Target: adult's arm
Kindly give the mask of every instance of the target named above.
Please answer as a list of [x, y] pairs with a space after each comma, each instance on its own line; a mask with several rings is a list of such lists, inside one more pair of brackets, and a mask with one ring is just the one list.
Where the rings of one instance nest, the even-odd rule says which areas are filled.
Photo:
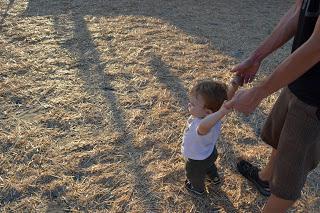
[[282, 17], [270, 36], [267, 37], [262, 43], [253, 53], [253, 58], [257, 58], [260, 61], [264, 59], [267, 56], [280, 47], [285, 43], [292, 38], [297, 30], [300, 10], [302, 5], [303, 0], [296, 0], [295, 4], [288, 10], [286, 14]]
[[252, 81], [254, 77], [260, 66], [262, 60], [289, 40], [293, 37], [297, 29], [299, 17], [300, 9], [302, 5], [303, 0], [296, 0], [295, 4], [294, 4], [280, 20], [276, 27], [275, 27], [273, 31], [260, 45], [247, 59], [232, 69], [232, 72], [235, 72], [244, 77], [244, 82], [246, 83]]
[[314, 31], [310, 38], [299, 48], [283, 61], [266, 80], [261, 83], [260, 87], [264, 94], [263, 96], [265, 97], [269, 95], [292, 82], [309, 70], [313, 66], [320, 61], [320, 18], [318, 18]]
[[320, 61], [320, 18], [318, 18], [314, 31], [310, 38], [301, 46], [297, 49], [289, 56], [278, 66], [275, 69], [270, 76], [267, 77], [263, 82], [256, 86], [250, 89], [246, 90], [241, 90], [236, 94], [232, 100], [227, 103], [227, 108], [233, 107], [237, 110], [245, 113], [249, 113], [253, 111], [262, 100], [264, 98], [283, 87], [288, 85], [306, 72], [313, 66]]

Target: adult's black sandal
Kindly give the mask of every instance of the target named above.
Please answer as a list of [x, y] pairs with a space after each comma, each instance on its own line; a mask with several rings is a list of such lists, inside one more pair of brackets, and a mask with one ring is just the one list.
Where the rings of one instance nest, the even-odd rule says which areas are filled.
[[240, 173], [247, 179], [253, 183], [254, 185], [263, 196], [270, 196], [271, 194], [269, 185], [268, 181], [265, 181], [261, 180], [258, 174], [260, 170], [255, 166], [254, 166], [250, 163], [244, 160], [242, 160], [237, 163], [237, 168]]

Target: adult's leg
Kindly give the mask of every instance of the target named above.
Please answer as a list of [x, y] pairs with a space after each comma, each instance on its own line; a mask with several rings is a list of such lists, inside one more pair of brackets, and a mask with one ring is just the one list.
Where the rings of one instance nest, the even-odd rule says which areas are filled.
[[263, 127], [261, 135], [262, 140], [268, 144], [272, 147], [272, 151], [271, 155], [267, 164], [259, 173], [259, 178], [264, 181], [270, 181], [273, 173], [274, 163], [277, 153], [277, 148], [279, 140], [284, 123], [286, 119], [286, 115], [288, 110], [288, 106], [291, 96], [287, 88], [282, 90], [282, 91], [271, 111]]
[[287, 116], [280, 135], [276, 153], [273, 158], [274, 163], [271, 163], [271, 172], [262, 173], [262, 176], [268, 177], [272, 196], [268, 199], [263, 212], [284, 212], [293, 205], [296, 200], [301, 196], [301, 192], [307, 178], [308, 173], [318, 164], [319, 160], [320, 146], [319, 148], [320, 136], [320, 124], [316, 114], [317, 108], [308, 105], [302, 102], [292, 94], [291, 95]]
[[277, 156], [277, 149], [279, 140], [284, 123], [286, 119], [286, 115], [288, 111], [288, 104], [290, 100], [290, 94], [288, 89], [283, 89], [280, 95], [272, 109], [266, 121], [262, 130], [261, 136], [262, 140], [272, 147], [272, 152], [268, 162], [266, 166], [260, 172], [260, 169], [249, 162], [243, 160], [237, 163], [237, 168], [240, 173], [255, 185], [255, 186], [262, 195], [267, 196], [271, 196], [270, 189], [270, 181], [272, 177], [274, 169], [275, 164], [275, 160]]
[[[268, 203], [265, 208], [267, 212], [272, 207], [280, 209], [288, 209], [299, 197], [308, 173], [318, 164], [320, 153], [320, 131], [319, 118], [316, 117], [316, 108], [305, 104], [296, 98], [289, 90], [285, 89], [283, 91], [269, 116], [262, 132], [262, 139], [274, 148], [268, 163], [264, 169], [258, 173], [258, 168], [253, 166], [247, 162], [239, 162], [237, 165], [241, 174], [254, 183], [258, 190], [264, 195], [268, 195], [267, 191], [271, 189], [272, 198], [268, 199]], [[262, 181], [267, 180], [267, 185]]]
[[266, 204], [264, 207], [262, 212], [265, 213], [285, 213], [287, 209], [293, 205], [295, 201], [287, 200], [280, 198], [272, 194], [268, 199]]
[[259, 178], [264, 181], [270, 181], [273, 173], [274, 164], [277, 153], [277, 150], [273, 148], [272, 147], [272, 152], [268, 162], [266, 166], [259, 172]]

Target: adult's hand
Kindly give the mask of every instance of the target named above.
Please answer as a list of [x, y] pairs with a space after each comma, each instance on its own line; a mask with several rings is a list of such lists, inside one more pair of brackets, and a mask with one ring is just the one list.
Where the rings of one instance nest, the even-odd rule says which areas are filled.
[[246, 114], [247, 115], [253, 112], [263, 99], [266, 95], [264, 91], [261, 87], [252, 87], [254, 88], [246, 89], [242, 89], [237, 92], [232, 99], [225, 104], [225, 107], [230, 109], [233, 108], [236, 110]]
[[239, 75], [244, 78], [244, 83], [247, 83], [252, 82], [256, 74], [259, 69], [261, 63], [260, 60], [256, 59], [252, 57], [250, 57], [248, 58], [239, 64], [234, 67], [231, 71], [231, 72], [235, 72]]

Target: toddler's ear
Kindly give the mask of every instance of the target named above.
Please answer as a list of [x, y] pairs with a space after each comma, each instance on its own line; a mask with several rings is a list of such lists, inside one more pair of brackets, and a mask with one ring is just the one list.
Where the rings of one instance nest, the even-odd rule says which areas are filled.
[[206, 112], [208, 115], [213, 113], [214, 112], [210, 109], [207, 109], [206, 107]]

